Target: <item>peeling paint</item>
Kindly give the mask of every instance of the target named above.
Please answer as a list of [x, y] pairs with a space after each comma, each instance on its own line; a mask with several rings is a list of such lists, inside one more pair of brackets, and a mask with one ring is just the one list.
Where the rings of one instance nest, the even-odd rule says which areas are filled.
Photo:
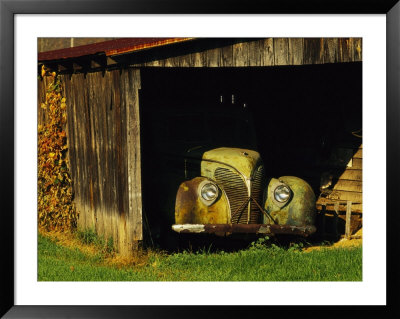
[[175, 210], [175, 222], [178, 224], [211, 224], [228, 223], [230, 219], [229, 205], [228, 200], [224, 192], [221, 190], [218, 198], [212, 205], [208, 206], [201, 200], [198, 191], [200, 184], [207, 179], [203, 177], [197, 177], [191, 180], [183, 182], [180, 186], [176, 197]]
[[206, 225], [198, 224], [183, 224], [179, 225], [173, 225], [172, 228], [175, 231], [179, 233], [205, 233], [214, 234], [218, 236], [223, 236], [233, 234], [254, 234], [267, 235], [284, 234], [297, 235], [306, 237], [313, 233], [317, 230], [313, 225], [301, 227], [283, 225], [249, 224], [204, 224]]
[[267, 226], [260, 226], [259, 231], [258, 229], [258, 233], [263, 234], [267, 234], [271, 233], [270, 228]]
[[[291, 176], [284, 176], [277, 179], [271, 179], [267, 189], [267, 199], [264, 205], [265, 209], [274, 220], [280, 225], [305, 226], [314, 224], [316, 211], [315, 208], [316, 197], [310, 185], [305, 181], [297, 177]], [[286, 205], [279, 205], [274, 198], [274, 189], [279, 183], [284, 183], [290, 187], [293, 193], [292, 197]], [[265, 219], [264, 220], [265, 223], [270, 222]]]
[[179, 233], [183, 231], [186, 231], [192, 233], [200, 233], [205, 232], [205, 226], [201, 224], [186, 224], [182, 225], [173, 225], [172, 228], [174, 231]]

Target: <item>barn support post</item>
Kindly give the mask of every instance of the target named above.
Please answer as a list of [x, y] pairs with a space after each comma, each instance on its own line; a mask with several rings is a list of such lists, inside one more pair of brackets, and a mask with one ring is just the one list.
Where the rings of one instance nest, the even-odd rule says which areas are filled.
[[351, 201], [347, 201], [346, 214], [345, 234], [345, 238], [350, 239], [351, 233], [351, 219], [352, 207], [352, 203]]
[[321, 232], [322, 238], [325, 238], [326, 228], [326, 205], [322, 205], [321, 216], [322, 214], [322, 222], [321, 229], [322, 227]]
[[128, 244], [126, 248], [126, 254], [134, 254], [138, 247], [139, 242], [143, 241], [142, 203], [141, 172], [140, 135], [139, 99], [139, 90], [141, 86], [140, 69], [129, 69], [124, 71], [123, 76], [123, 80], [125, 83], [126, 92], [125, 97], [126, 101], [127, 135], [128, 185], [128, 214], [129, 226], [127, 229]]
[[334, 231], [335, 239], [336, 241], [339, 237], [338, 227], [339, 209], [339, 202], [335, 202], [334, 205]]

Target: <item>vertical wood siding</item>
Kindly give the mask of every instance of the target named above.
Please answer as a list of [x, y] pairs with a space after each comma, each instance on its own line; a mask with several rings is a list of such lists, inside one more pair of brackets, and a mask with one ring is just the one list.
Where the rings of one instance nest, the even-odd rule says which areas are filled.
[[362, 212], [362, 145], [360, 145], [358, 149], [353, 149], [354, 154], [348, 166], [344, 172], [338, 177], [338, 181], [333, 189], [338, 193], [337, 197], [341, 200], [349, 200], [356, 203], [352, 209], [353, 211]]
[[151, 59], [144, 63], [134, 61], [129, 64], [133, 66], [172, 67], [230, 67], [299, 65], [331, 63], [354, 62], [362, 61], [362, 38], [267, 38], [265, 39], [254, 40], [248, 41], [244, 40], [240, 42], [232, 44], [204, 50], [196, 50], [195, 45], [193, 48], [181, 53], [176, 56], [166, 58], [161, 54], [155, 52], [151, 55]]
[[[333, 176], [337, 181], [333, 188], [333, 192], [326, 198], [320, 198], [317, 202], [317, 208], [321, 209], [322, 204], [331, 203], [334, 201], [339, 201], [342, 203], [346, 201], [352, 201], [352, 212], [362, 213], [362, 144], [357, 148], [348, 149], [348, 151], [353, 152], [353, 154], [346, 168], [338, 174]], [[341, 204], [338, 209], [343, 212], [346, 211], [346, 204]]]
[[[326, 205], [326, 212], [331, 214], [335, 210], [335, 206], [331, 204], [336, 204], [337, 213], [339, 218], [343, 220], [346, 224], [346, 228], [348, 233], [352, 234], [362, 227], [363, 200], [362, 187], [362, 143], [358, 148], [348, 149], [354, 153], [346, 169], [339, 174], [333, 176], [337, 181], [334, 186], [331, 194], [326, 198], [319, 198], [316, 206], [318, 210], [323, 210], [323, 205]], [[348, 201], [352, 202], [351, 207], [352, 216], [349, 220], [347, 212], [348, 208], [346, 202]]]
[[[138, 240], [142, 240], [142, 229], [141, 220], [142, 208], [141, 199], [140, 156], [138, 90], [140, 86], [140, 75], [137, 69], [106, 71], [104, 75], [100, 72], [84, 74], [63, 75], [61, 79], [67, 103], [67, 133], [70, 165], [76, 206], [79, 213], [78, 227], [82, 229], [92, 228], [107, 239], [111, 237], [120, 253], [124, 255], [130, 255], [134, 250]], [[45, 81], [39, 81], [39, 100], [44, 98]], [[46, 121], [41, 110], [38, 115], [38, 122]]]

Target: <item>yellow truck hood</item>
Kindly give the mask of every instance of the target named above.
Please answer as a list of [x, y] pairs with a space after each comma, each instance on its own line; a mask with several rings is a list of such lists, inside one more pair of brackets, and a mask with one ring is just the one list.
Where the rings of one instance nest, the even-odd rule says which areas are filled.
[[250, 178], [252, 173], [254, 169], [258, 164], [260, 160], [260, 156], [258, 152], [252, 150], [237, 148], [230, 148], [222, 147], [220, 148], [213, 149], [204, 153], [202, 158], [203, 160], [201, 164], [201, 175], [213, 179], [213, 175], [216, 167], [221, 167], [221, 163], [234, 167], [237, 170], [248, 179]]

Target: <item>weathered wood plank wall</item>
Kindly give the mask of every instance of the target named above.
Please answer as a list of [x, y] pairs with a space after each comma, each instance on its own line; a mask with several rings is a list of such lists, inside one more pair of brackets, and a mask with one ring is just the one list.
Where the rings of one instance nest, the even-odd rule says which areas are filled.
[[[333, 178], [338, 181], [334, 184], [332, 193], [326, 198], [320, 198], [317, 202], [317, 208], [321, 209], [323, 204], [332, 203], [335, 201], [340, 201], [339, 211], [344, 212], [346, 211], [345, 201], [352, 201], [352, 212], [358, 213], [362, 213], [362, 144], [358, 148], [352, 149], [347, 149], [353, 153], [353, 155], [349, 161], [347, 167], [342, 171], [333, 172]], [[329, 206], [329, 210], [333, 210], [333, 206]]]
[[[66, 75], [61, 76], [64, 93], [67, 103], [67, 131], [70, 167], [75, 195], [75, 203], [79, 214], [78, 227], [82, 229], [92, 228], [107, 239], [112, 237], [115, 246], [121, 254], [126, 255], [132, 254], [138, 241], [142, 240], [142, 220], [140, 150], [140, 132], [138, 91], [140, 87], [140, 71], [136, 69], [128, 69], [94, 73]], [[44, 98], [45, 80], [39, 83], [39, 100]], [[43, 112], [39, 112], [38, 121], [44, 121]]]
[[334, 186], [331, 194], [325, 198], [318, 198], [316, 207], [321, 211], [323, 210], [323, 205], [327, 205], [325, 212], [332, 215], [336, 215], [335, 210], [335, 203], [338, 203], [337, 208], [336, 206], [338, 217], [345, 221], [346, 219], [347, 201], [352, 201], [351, 209], [352, 215], [350, 220], [350, 224], [346, 223], [347, 227], [349, 227], [350, 234], [355, 233], [358, 229], [362, 227], [363, 198], [362, 189], [362, 144], [358, 148], [350, 149], [353, 153], [353, 154], [345, 170], [332, 176], [337, 180]]
[[176, 56], [167, 57], [154, 53], [149, 61], [142, 63], [132, 62], [130, 66], [173, 67], [235, 67], [258, 66], [272, 66], [295, 65], [352, 62], [362, 61], [362, 38], [267, 38], [258, 40], [246, 41], [220, 47], [197, 51]]

